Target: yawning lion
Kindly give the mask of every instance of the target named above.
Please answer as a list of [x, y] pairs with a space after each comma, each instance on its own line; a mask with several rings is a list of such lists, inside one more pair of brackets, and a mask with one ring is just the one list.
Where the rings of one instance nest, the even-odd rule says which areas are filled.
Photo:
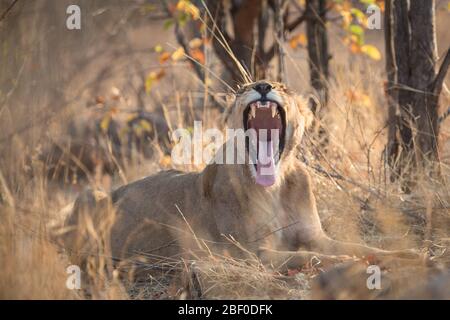
[[[317, 210], [309, 176], [297, 154], [304, 131], [311, 119], [311, 114], [301, 97], [286, 88], [283, 84], [265, 81], [260, 81], [243, 86], [237, 93], [229, 119], [231, 128], [254, 132], [247, 135], [244, 152], [245, 164], [224, 164], [210, 163], [202, 172], [188, 173], [172, 170], [162, 172], [120, 187], [109, 195], [88, 190], [77, 199], [66, 225], [73, 227], [66, 237], [66, 245], [79, 257], [92, 251], [92, 241], [88, 240], [89, 229], [84, 225], [92, 218], [94, 228], [111, 223], [110, 246], [113, 257], [121, 259], [143, 256], [155, 262], [197, 256], [207, 252], [226, 252], [233, 256], [242, 257], [251, 252], [258, 256], [264, 263], [277, 267], [298, 267], [315, 257], [322, 261], [334, 262], [339, 261], [350, 255], [363, 256], [370, 255], [409, 258], [419, 258], [412, 250], [387, 251], [353, 243], [345, 243], [331, 239], [323, 231]], [[116, 214], [113, 220], [108, 220], [105, 214], [107, 206], [112, 206]], [[225, 146], [217, 152], [224, 152]]]

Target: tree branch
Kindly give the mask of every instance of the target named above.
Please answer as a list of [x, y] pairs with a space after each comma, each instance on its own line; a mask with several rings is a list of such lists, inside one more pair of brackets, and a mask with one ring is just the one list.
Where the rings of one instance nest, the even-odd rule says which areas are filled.
[[286, 25], [285, 31], [291, 32], [296, 29], [299, 25], [305, 21], [307, 17], [306, 12], [303, 12], [299, 17], [290, 23]]
[[437, 96], [439, 96], [441, 92], [443, 84], [444, 81], [448, 70], [450, 66], [450, 48], [449, 48], [446, 53], [444, 60], [440, 67], [434, 82], [433, 83], [432, 92]]
[[[175, 34], [177, 41], [184, 51], [187, 56], [189, 53], [189, 47], [188, 42], [185, 36], [181, 30], [178, 22], [174, 17], [175, 23]], [[205, 74], [200, 64], [192, 59], [187, 59], [193, 68], [195, 73], [199, 79], [203, 82], [205, 81]], [[226, 106], [214, 96], [215, 95], [208, 90], [208, 94], [211, 99], [216, 107], [222, 112], [226, 109]], [[165, 10], [169, 16], [173, 17], [169, 9], [167, 1], [163, 0], [162, 1]]]
[[0, 16], [0, 22], [5, 19], [7, 15], [17, 3], [20, 0], [14, 0], [9, 6]]

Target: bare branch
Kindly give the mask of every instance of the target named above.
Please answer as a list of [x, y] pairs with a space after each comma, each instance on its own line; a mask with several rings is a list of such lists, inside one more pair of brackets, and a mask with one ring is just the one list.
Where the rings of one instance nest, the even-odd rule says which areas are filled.
[[305, 12], [303, 12], [299, 17], [290, 23], [286, 25], [285, 31], [291, 32], [294, 30], [302, 23], [306, 20], [307, 16]]
[[0, 16], [0, 22], [5, 19], [8, 14], [13, 8], [17, 3], [20, 0], [14, 0], [9, 6]]
[[446, 53], [444, 60], [439, 69], [438, 73], [432, 86], [432, 90], [435, 95], [438, 96], [440, 95], [445, 78], [448, 70], [450, 66], [450, 48], [449, 48]]

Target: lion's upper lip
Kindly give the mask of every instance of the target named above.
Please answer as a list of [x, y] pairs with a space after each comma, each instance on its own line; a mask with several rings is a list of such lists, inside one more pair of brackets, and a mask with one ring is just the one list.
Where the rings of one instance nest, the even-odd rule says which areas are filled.
[[264, 102], [271, 102], [277, 104], [278, 107], [282, 107], [282, 104], [278, 101], [274, 99], [264, 98], [258, 98], [260, 99], [255, 99], [251, 101], [247, 104], [247, 107], [254, 103], [259, 102], [263, 103]]

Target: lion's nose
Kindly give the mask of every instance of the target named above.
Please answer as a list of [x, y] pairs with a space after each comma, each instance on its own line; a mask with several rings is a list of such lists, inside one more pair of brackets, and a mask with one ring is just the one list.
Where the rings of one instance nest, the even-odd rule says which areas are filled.
[[263, 82], [257, 84], [252, 88], [261, 94], [263, 96], [267, 95], [270, 91], [271, 91], [272, 87], [269, 83]]

